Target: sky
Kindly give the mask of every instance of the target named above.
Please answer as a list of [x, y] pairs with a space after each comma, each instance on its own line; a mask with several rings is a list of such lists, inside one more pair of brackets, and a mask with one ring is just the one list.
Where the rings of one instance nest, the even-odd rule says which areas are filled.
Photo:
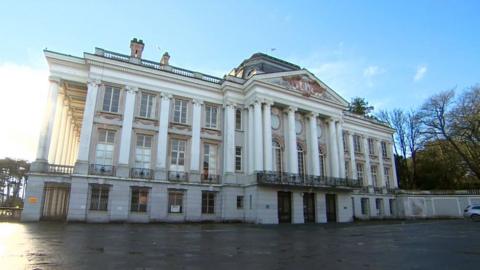
[[0, 134], [0, 158], [7, 157], [34, 160], [41, 122], [48, 91], [48, 68], [43, 53], [44, 48], [81, 57], [84, 52], [93, 52], [96, 47], [129, 54], [129, 41], [135, 36], [145, 41], [144, 58], [157, 61], [166, 50], [171, 55], [170, 64], [221, 77], [255, 52], [263, 52], [296, 64], [313, 72], [316, 76], [349, 101], [354, 97], [364, 97], [376, 110], [398, 108], [408, 109], [420, 106], [430, 95], [453, 88], [460, 92], [480, 82], [480, 1], [422, 1], [251, 1], [247, 0], [237, 1], [77, 1], [68, 4], [64, 1], [19, 1], [3, 3], [0, 14], [0, 120], [2, 127]]

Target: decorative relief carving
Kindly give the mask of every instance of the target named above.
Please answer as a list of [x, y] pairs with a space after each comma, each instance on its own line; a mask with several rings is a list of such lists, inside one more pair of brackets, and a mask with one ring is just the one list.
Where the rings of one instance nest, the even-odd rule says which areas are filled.
[[326, 89], [319, 85], [317, 81], [311, 79], [307, 76], [295, 75], [296, 76], [282, 77], [282, 82], [281, 84], [285, 86], [289, 89], [294, 90], [301, 92], [304, 96], [308, 97], [312, 96], [316, 96], [318, 97], [323, 96], [326, 91]]

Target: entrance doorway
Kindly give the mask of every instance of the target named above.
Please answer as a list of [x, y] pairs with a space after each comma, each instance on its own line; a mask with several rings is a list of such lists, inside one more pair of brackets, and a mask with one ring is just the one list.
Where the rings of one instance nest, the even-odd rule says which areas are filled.
[[303, 196], [303, 202], [304, 218], [304, 222], [307, 223], [315, 223], [315, 193], [304, 193]]
[[327, 222], [336, 222], [337, 220], [337, 212], [336, 199], [336, 195], [334, 194], [326, 194], [326, 210]]
[[278, 199], [278, 219], [279, 223], [291, 223], [291, 212], [292, 214], [291, 205], [291, 192], [287, 192], [279, 191], [277, 195]]
[[44, 195], [42, 216], [42, 220], [54, 220], [61, 221], [66, 220], [68, 208], [70, 189], [70, 185], [60, 185], [54, 184], [52, 185], [46, 184], [44, 191]]

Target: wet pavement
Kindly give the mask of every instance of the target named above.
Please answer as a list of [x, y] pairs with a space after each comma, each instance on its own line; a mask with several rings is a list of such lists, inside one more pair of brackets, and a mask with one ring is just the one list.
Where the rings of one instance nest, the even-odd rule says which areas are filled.
[[205, 269], [390, 269], [480, 269], [480, 223], [461, 220], [443, 220], [445, 221], [389, 222], [374, 222], [347, 224], [262, 226], [242, 224], [116, 224], [0, 223], [0, 269]]

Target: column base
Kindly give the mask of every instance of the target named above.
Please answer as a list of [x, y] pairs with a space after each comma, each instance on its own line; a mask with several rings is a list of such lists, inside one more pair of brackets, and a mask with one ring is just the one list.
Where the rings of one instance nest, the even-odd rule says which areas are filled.
[[47, 172], [48, 170], [48, 161], [44, 159], [37, 159], [31, 164], [30, 169], [31, 172]]
[[235, 174], [231, 172], [226, 172], [228, 173], [224, 173], [222, 183], [229, 184], [236, 184], [236, 176]]
[[189, 174], [189, 182], [196, 183], [200, 183], [201, 181], [201, 176], [199, 171], [190, 171]]
[[77, 174], [87, 175], [88, 173], [88, 169], [89, 165], [87, 161], [79, 160], [77, 160], [74, 167], [74, 173]]
[[115, 174], [117, 177], [128, 178], [130, 177], [129, 171], [129, 166], [125, 164], [120, 164], [116, 167], [116, 171]]
[[168, 174], [167, 176], [168, 171], [164, 168], [156, 168], [154, 174], [154, 179], [157, 180], [161, 180], [165, 181], [168, 180]]

